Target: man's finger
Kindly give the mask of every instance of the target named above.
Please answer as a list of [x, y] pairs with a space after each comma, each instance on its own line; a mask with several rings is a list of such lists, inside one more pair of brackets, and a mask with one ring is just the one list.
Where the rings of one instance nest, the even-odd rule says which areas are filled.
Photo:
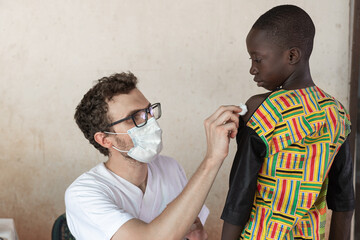
[[239, 124], [239, 115], [235, 113], [229, 111], [225, 111], [227, 112], [223, 112], [215, 121], [215, 124], [217, 125], [226, 124], [224, 123], [234, 122], [238, 128]]
[[217, 119], [220, 115], [226, 111], [229, 111], [237, 113], [241, 112], [242, 110], [239, 106], [231, 105], [227, 105], [229, 106], [222, 105], [224, 106], [221, 106], [208, 118], [211, 122]]
[[237, 134], [238, 130], [238, 128], [235, 124], [234, 122], [230, 122], [225, 124], [222, 126], [226, 131], [227, 129], [228, 136], [231, 138], [235, 138]]

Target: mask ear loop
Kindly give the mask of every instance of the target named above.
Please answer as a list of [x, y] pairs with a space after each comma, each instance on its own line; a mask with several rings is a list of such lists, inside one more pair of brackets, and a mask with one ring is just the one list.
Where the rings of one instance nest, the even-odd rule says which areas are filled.
[[[120, 135], [129, 134], [127, 133], [117, 133], [104, 131], [104, 133], [114, 135]], [[126, 151], [118, 149], [118, 148], [113, 145], [112, 144], [112, 148], [120, 152], [126, 153], [130, 151]]]
[[110, 132], [104, 131], [103, 133], [114, 135], [118, 135], [127, 134], [129, 133], [120, 133]]
[[111, 147], [120, 152], [126, 153], [130, 151], [127, 151], [121, 150], [116, 147], [114, 145]]

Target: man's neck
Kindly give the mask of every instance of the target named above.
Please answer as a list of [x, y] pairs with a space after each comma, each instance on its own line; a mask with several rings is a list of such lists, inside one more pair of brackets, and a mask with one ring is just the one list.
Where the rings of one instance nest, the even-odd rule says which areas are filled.
[[116, 154], [109, 157], [108, 161], [104, 164], [109, 170], [133, 184], [141, 189], [144, 194], [145, 192], [147, 181], [148, 171], [148, 167], [146, 163], [142, 163], [133, 159], [129, 158], [126, 158], [120, 154]]

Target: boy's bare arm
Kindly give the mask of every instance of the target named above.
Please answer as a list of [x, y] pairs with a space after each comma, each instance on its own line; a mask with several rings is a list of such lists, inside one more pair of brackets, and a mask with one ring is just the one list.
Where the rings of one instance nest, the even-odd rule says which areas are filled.
[[248, 111], [243, 117], [244, 122], [247, 123], [247, 122], [251, 117], [253, 114], [257, 109], [263, 102], [271, 93], [272, 92], [269, 92], [267, 93], [251, 96], [246, 103], [246, 105], [248, 109]]
[[329, 240], [349, 240], [350, 238], [351, 223], [353, 212], [354, 211], [340, 212], [333, 211], [331, 221]]
[[234, 240], [238, 239], [243, 229], [243, 226], [240, 226], [234, 225], [224, 221], [222, 232], [222, 236], [221, 239], [224, 240]]

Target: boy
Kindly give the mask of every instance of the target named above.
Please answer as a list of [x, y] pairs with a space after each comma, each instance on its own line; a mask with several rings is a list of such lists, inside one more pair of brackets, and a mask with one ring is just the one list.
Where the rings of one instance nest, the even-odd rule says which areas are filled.
[[348, 239], [350, 235], [350, 225], [354, 202], [354, 196], [352, 178], [352, 164], [346, 139], [350, 131], [349, 115], [340, 103], [315, 85], [310, 74], [309, 59], [312, 51], [315, 28], [310, 16], [301, 8], [291, 5], [284, 5], [273, 8], [264, 14], [255, 22], [246, 39], [247, 48], [252, 62], [250, 73], [259, 87], [263, 87], [271, 92], [251, 97], [247, 102], [249, 112], [241, 119], [237, 139], [238, 148], [230, 174], [230, 186], [224, 209], [221, 217], [224, 221], [222, 239], [262, 239], [325, 239], [326, 202], [334, 212], [330, 235], [332, 239]]

